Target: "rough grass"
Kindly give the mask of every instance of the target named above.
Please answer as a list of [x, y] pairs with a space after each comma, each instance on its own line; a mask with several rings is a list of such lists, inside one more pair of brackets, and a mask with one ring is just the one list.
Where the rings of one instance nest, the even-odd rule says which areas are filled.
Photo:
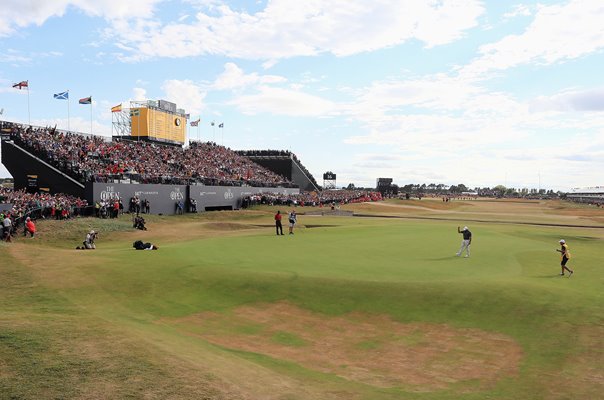
[[[429, 220], [300, 216], [295, 236], [275, 237], [271, 223], [276, 206], [241, 212], [220, 212], [178, 217], [148, 217], [149, 232], [132, 231], [129, 219], [105, 220], [40, 221], [38, 238], [0, 244], [0, 398], [156, 398], [341, 399], [544, 399], [597, 398], [603, 392], [604, 306], [600, 263], [604, 230], [468, 222], [475, 235], [471, 259], [454, 258], [460, 239], [455, 226], [465, 224], [469, 208], [477, 219], [498, 220], [505, 213], [510, 220], [524, 221], [530, 215], [561, 223], [576, 218], [563, 203], [471, 204], [452, 210], [415, 211], [401, 206], [400, 215], [441, 217], [445, 211], [449, 220]], [[558, 277], [557, 241], [564, 236], [574, 254], [570, 264], [578, 272], [570, 279]], [[72, 251], [91, 227], [101, 233], [97, 251]], [[158, 252], [136, 252], [129, 246], [138, 238], [161, 245]], [[346, 207], [390, 214], [399, 204], [387, 206], [353, 205]], [[580, 207], [582, 218], [598, 218], [599, 210]], [[519, 357], [509, 365], [497, 364], [511, 353]], [[504, 350], [503, 342], [517, 346], [518, 352]], [[500, 346], [487, 338], [505, 338]], [[274, 311], [286, 303], [288, 313]], [[502, 357], [488, 358], [502, 350]]]

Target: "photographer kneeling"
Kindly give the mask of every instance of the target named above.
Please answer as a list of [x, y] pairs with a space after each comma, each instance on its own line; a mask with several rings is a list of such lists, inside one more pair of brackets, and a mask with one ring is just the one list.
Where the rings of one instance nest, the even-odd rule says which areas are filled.
[[137, 241], [133, 243], [133, 248], [135, 248], [137, 250], [158, 250], [158, 248], [157, 246], [150, 243], [144, 243], [140, 240], [137, 240]]
[[96, 249], [95, 241], [97, 237], [97, 233], [93, 230], [91, 230], [86, 236], [85, 240], [83, 241], [83, 245], [81, 248], [80, 246], [76, 247], [76, 249], [83, 250], [92, 249]]

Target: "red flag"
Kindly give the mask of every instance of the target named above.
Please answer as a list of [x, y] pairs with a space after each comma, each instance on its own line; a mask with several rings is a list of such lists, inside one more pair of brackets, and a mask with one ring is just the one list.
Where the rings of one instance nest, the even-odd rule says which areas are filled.
[[14, 88], [18, 88], [20, 90], [24, 88], [28, 88], [28, 81], [22, 81], [20, 82], [15, 84], [14, 83], [12, 87]]
[[88, 98], [83, 98], [79, 100], [79, 104], [91, 104], [92, 102], [92, 97], [86, 97]]

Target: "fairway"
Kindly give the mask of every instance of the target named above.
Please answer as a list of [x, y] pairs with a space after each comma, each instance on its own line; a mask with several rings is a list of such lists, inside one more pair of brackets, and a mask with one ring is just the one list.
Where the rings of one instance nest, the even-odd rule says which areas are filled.
[[[428, 200], [396, 201], [346, 206], [358, 216], [303, 215], [312, 208], [298, 208], [299, 224], [294, 235], [275, 236], [272, 215], [277, 208], [263, 207], [248, 211], [211, 213], [178, 217], [150, 216], [148, 232], [133, 232], [126, 216], [118, 221], [91, 219], [41, 222], [38, 238], [0, 244], [3, 256], [0, 271], [0, 398], [45, 398], [336, 399], [596, 399], [604, 392], [604, 313], [602, 251], [604, 240], [604, 210], [557, 202], [462, 201], [449, 204]], [[573, 256], [568, 264], [577, 272], [570, 278], [560, 276], [558, 239], [566, 239]], [[73, 251], [83, 233], [92, 227], [101, 232], [96, 251]], [[454, 257], [462, 241], [456, 227], [468, 225], [473, 233], [471, 258]], [[139, 239], [159, 245], [159, 251], [133, 251], [132, 242]]]

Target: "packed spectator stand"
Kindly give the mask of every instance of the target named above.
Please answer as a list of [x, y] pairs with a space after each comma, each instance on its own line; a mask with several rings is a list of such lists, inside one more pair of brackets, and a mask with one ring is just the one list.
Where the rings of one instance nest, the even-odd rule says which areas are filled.
[[318, 188], [319, 186], [314, 177], [310, 172], [301, 162], [294, 153], [286, 150], [241, 150], [236, 152], [240, 155], [246, 157], [281, 157], [290, 158], [294, 160], [300, 167], [309, 180], [313, 183], [314, 187]]
[[47, 127], [35, 127], [4, 123], [4, 132], [10, 131], [10, 138], [16, 144], [81, 182], [111, 182], [128, 180], [133, 183], [172, 184], [183, 184], [202, 183], [208, 185], [226, 186], [293, 187], [292, 183], [261, 166], [225, 147], [212, 143], [193, 142], [188, 148], [162, 145], [147, 142], [115, 139], [111, 142], [100, 136], [89, 136], [62, 131]]

